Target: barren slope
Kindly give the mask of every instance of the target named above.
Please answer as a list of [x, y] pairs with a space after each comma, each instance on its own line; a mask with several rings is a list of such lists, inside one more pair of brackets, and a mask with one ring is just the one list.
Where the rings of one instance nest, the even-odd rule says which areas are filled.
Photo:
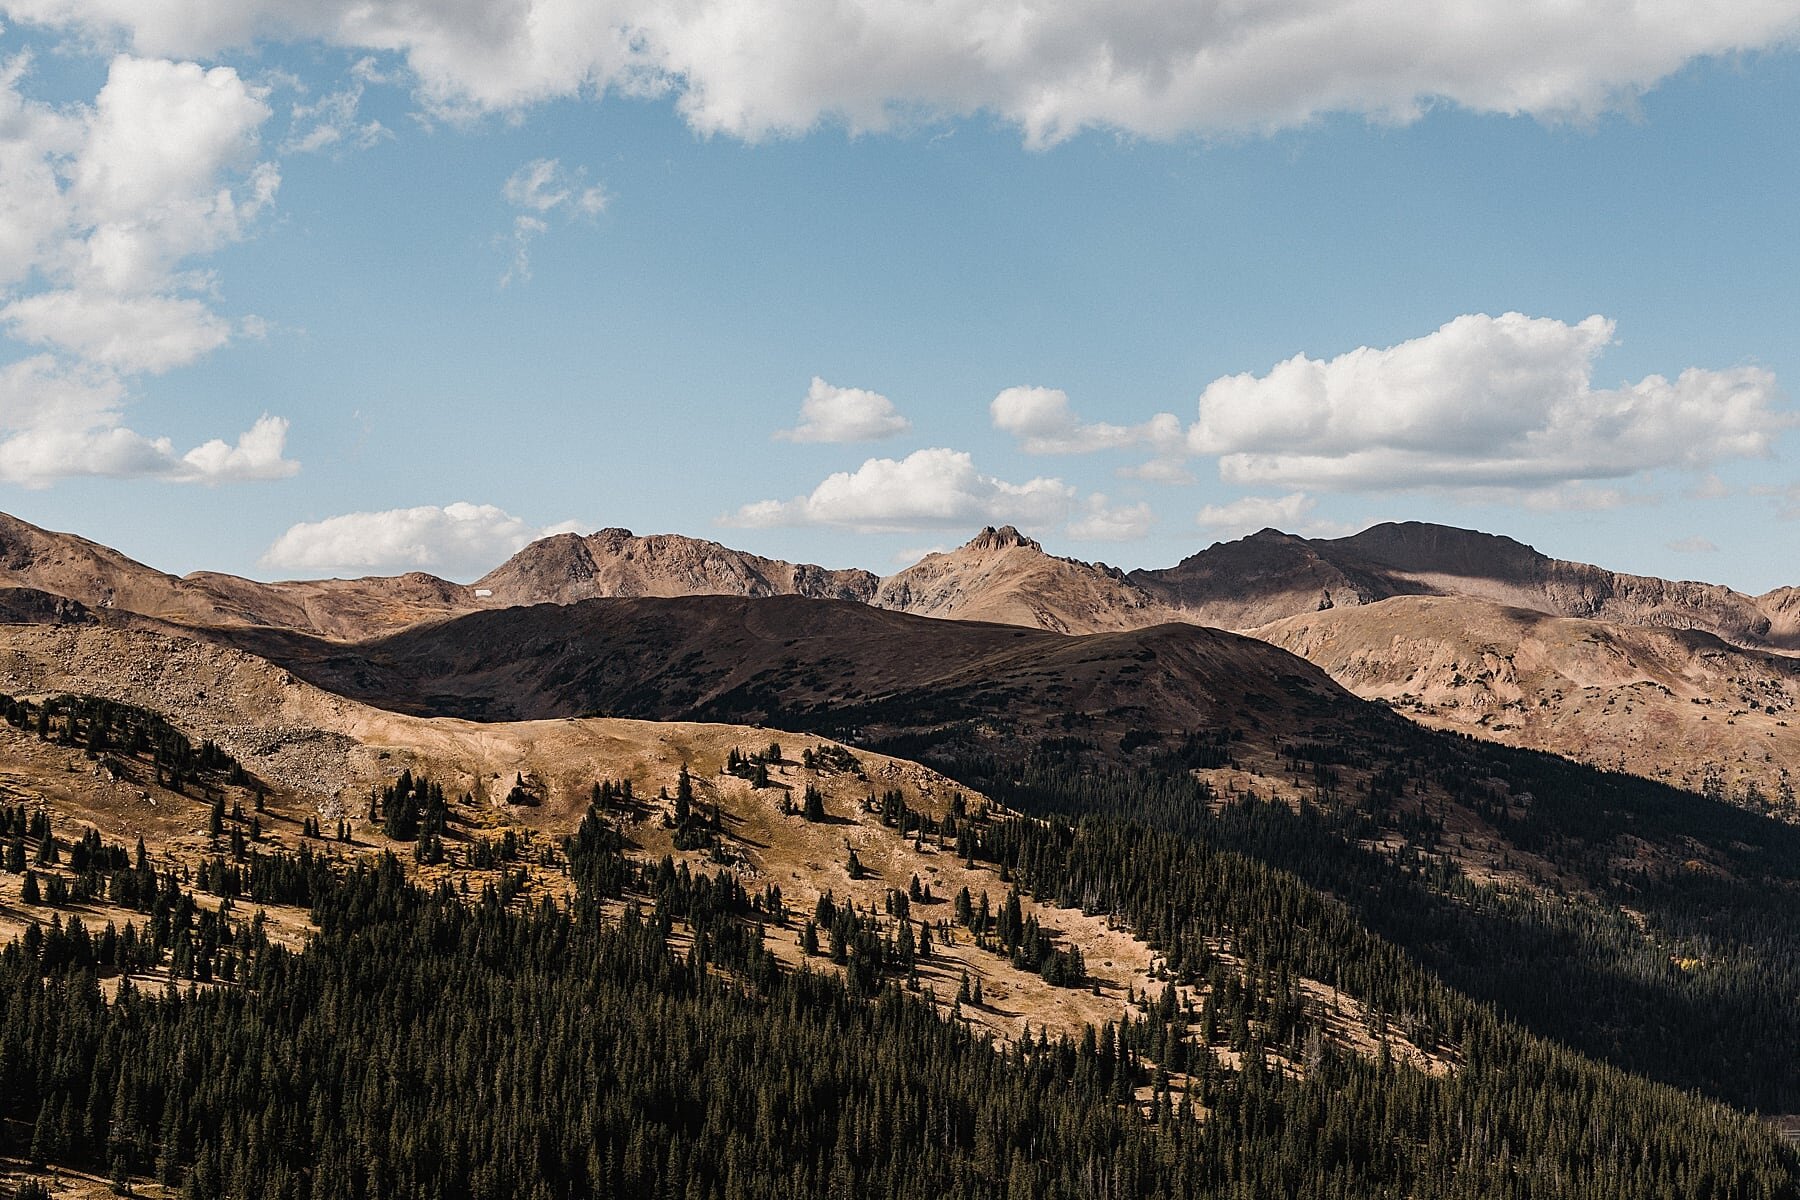
[[180, 578], [151, 568], [110, 549], [74, 535], [50, 532], [0, 513], [0, 585], [36, 590], [74, 600], [93, 610], [130, 612], [193, 626], [274, 626], [332, 638], [357, 639], [388, 633], [411, 624], [469, 611], [477, 605], [468, 588], [420, 573], [362, 579], [264, 583], [212, 572], [199, 572]]
[[1385, 523], [1342, 539], [1305, 539], [1268, 529], [1234, 542], [1217, 544], [1168, 569], [1131, 572], [1130, 581], [1193, 620], [1240, 630], [1319, 610], [1356, 606], [1405, 595], [1462, 596], [1558, 616], [1597, 617], [1622, 625], [1702, 630], [1741, 644], [1800, 647], [1800, 620], [1790, 588], [1751, 598], [1720, 585], [1628, 575], [1592, 565], [1553, 559], [1514, 539], [1428, 523]]
[[1069, 634], [1133, 629], [1177, 619], [1175, 612], [1155, 602], [1113, 568], [1045, 554], [1040, 544], [1008, 526], [996, 530], [990, 526], [956, 551], [930, 554], [913, 566], [883, 580], [872, 601], [876, 606], [919, 615], [1030, 626]]
[[797, 595], [819, 598], [866, 601], [875, 593], [876, 577], [862, 570], [836, 570], [769, 559], [710, 542], [673, 534], [635, 536], [627, 529], [607, 528], [589, 535], [563, 534], [537, 540], [473, 585], [497, 605], [566, 604], [599, 597], [722, 595], [758, 596]]
[[1262, 627], [1255, 634], [1305, 657], [1360, 696], [1386, 701], [1428, 726], [1455, 729], [1750, 802], [1782, 800], [1788, 818], [1800, 817], [1791, 795], [1800, 782], [1800, 731], [1789, 726], [1800, 706], [1800, 661], [1790, 656], [1744, 649], [1702, 632], [1558, 617], [1461, 597], [1400, 597], [1362, 606], [1291, 617]]

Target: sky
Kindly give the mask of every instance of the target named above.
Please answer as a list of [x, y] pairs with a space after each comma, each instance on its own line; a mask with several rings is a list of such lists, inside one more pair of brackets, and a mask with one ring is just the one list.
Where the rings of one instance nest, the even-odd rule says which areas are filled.
[[1800, 582], [1800, 121], [1800, 0], [1735, 4], [1265, 0], [1230, 6], [1142, 0], [477, 0], [433, 5], [371, 0], [0, 0], [0, 511], [104, 543], [158, 567], [286, 578], [425, 570], [468, 581], [544, 533], [615, 526], [704, 537], [779, 558], [888, 572], [994, 524], [1014, 523], [1060, 555], [1155, 567], [1259, 528], [1335, 537], [1383, 520], [1428, 520], [1506, 534], [1560, 557], [1757, 591]]

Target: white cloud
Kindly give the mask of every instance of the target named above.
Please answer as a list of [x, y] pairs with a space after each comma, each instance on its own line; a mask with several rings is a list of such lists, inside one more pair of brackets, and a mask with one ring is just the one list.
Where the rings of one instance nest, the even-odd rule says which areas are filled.
[[604, 189], [596, 185], [588, 185], [582, 172], [565, 169], [557, 158], [533, 160], [517, 169], [503, 185], [503, 197], [515, 207], [542, 213], [565, 209], [591, 215], [604, 211], [607, 199]]
[[1170, 436], [1179, 444], [1179, 420], [1171, 414], [1160, 414], [1148, 422], [1135, 426], [1082, 422], [1074, 411], [1064, 390], [1032, 386], [1015, 386], [1001, 391], [990, 404], [990, 415], [994, 426], [1018, 439], [1022, 452], [1035, 455], [1082, 454], [1158, 441], [1159, 436]]
[[1103, 494], [1093, 494], [1088, 497], [1079, 516], [1069, 523], [1065, 531], [1069, 537], [1083, 541], [1134, 541], [1146, 536], [1156, 519], [1148, 503], [1143, 501], [1132, 505], [1112, 505]]
[[393, 136], [392, 132], [377, 119], [362, 117], [360, 109], [365, 90], [365, 82], [353, 67], [353, 83], [308, 102], [295, 104], [291, 109], [289, 130], [280, 147], [282, 153], [314, 153], [348, 148], [366, 150]]
[[809, 443], [849, 443], [879, 440], [905, 433], [912, 427], [910, 421], [898, 412], [887, 396], [866, 389], [837, 387], [814, 375], [801, 407], [800, 422], [794, 429], [778, 431], [774, 436], [781, 440]]
[[1666, 547], [1671, 550], [1680, 553], [1716, 553], [1719, 548], [1716, 544], [1702, 536], [1695, 535], [1667, 542]]
[[854, 472], [836, 472], [820, 483], [810, 494], [787, 501], [770, 500], [747, 505], [722, 520], [725, 524], [755, 527], [791, 525], [834, 526], [864, 532], [894, 531], [1009, 523], [1037, 529], [1062, 522], [1075, 504], [1075, 489], [1055, 478], [1035, 478], [1019, 485], [980, 473], [968, 453], [943, 448], [919, 449], [901, 460], [871, 457]]
[[294, 525], [277, 538], [261, 558], [263, 564], [274, 568], [313, 571], [368, 571], [427, 570], [462, 578], [482, 574], [537, 538], [574, 529], [572, 522], [539, 528], [495, 506], [458, 502], [443, 506], [424, 506], [372, 512], [354, 512]]
[[233, 326], [209, 307], [210, 278], [187, 269], [192, 260], [246, 236], [251, 224], [273, 201], [281, 179], [273, 163], [255, 161], [260, 129], [271, 113], [259, 89], [249, 86], [233, 68], [116, 56], [92, 105], [52, 106], [30, 99], [19, 90], [30, 66], [28, 56], [14, 57], [0, 73], [0, 212], [0, 321], [13, 337], [128, 372], [161, 371], [193, 361], [230, 339]]
[[211, 483], [277, 479], [291, 476], [299, 471], [298, 464], [283, 458], [289, 423], [286, 419], [265, 414], [231, 446], [220, 439], [213, 439], [183, 455], [183, 461], [192, 473], [193, 480]]
[[195, 298], [160, 295], [87, 294], [67, 289], [29, 295], [0, 308], [0, 319], [11, 336], [30, 343], [55, 347], [85, 360], [127, 372], [160, 372], [194, 362], [231, 339], [231, 325]]
[[1301, 491], [1278, 497], [1245, 496], [1223, 505], [1206, 505], [1196, 515], [1195, 524], [1222, 537], [1233, 537], [1271, 527], [1288, 532], [1298, 532], [1316, 505], [1316, 500]]
[[82, 476], [155, 479], [167, 482], [212, 484], [290, 477], [299, 465], [283, 457], [288, 423], [282, 418], [264, 415], [232, 445], [216, 438], [181, 455], [168, 437], [147, 437], [123, 426], [122, 410], [128, 393], [115, 373], [97, 368], [67, 367], [48, 355], [39, 355], [0, 367], [0, 481], [37, 489], [61, 479]]
[[518, 0], [497, 4], [419, 4], [409, 0], [324, 0], [300, 6], [280, 0], [6, 0], [3, 10], [15, 20], [124, 39], [142, 53], [206, 57], [260, 40], [318, 40], [402, 56], [428, 106], [449, 114], [492, 111], [613, 90], [636, 95], [671, 93], [694, 129], [752, 139], [804, 131], [826, 120], [869, 131], [978, 112], [997, 114], [1043, 145], [1095, 127], [1155, 138], [1297, 126], [1334, 111], [1405, 121], [1441, 101], [1484, 112], [1577, 118], [1616, 108], [1696, 58], [1792, 44], [1800, 18], [1787, 0], [1748, 0], [1728, 5], [1607, 5], [1525, 0], [1512, 4], [1446, 4], [1433, 0], [1308, 0], [1219, 6], [1132, 0], [853, 0], [821, 7], [782, 0], [607, 0]]
[[509, 240], [513, 260], [499, 282], [504, 287], [531, 279], [530, 248], [532, 243], [549, 230], [548, 217], [556, 213], [592, 217], [604, 211], [609, 199], [603, 186], [586, 183], [585, 170], [564, 168], [558, 159], [546, 158], [528, 162], [513, 172], [502, 185], [502, 195], [509, 205], [520, 210], [514, 217]]
[[1697, 469], [1730, 458], [1767, 456], [1775, 434], [1794, 423], [1794, 416], [1776, 410], [1782, 395], [1771, 372], [1750, 366], [1717, 371], [1689, 368], [1672, 381], [1656, 374], [1615, 389], [1592, 387], [1594, 361], [1613, 340], [1614, 323], [1597, 315], [1575, 324], [1511, 314], [1460, 316], [1431, 334], [1384, 349], [1363, 347], [1326, 361], [1296, 355], [1261, 377], [1247, 374], [1217, 379], [1204, 390], [1188, 441], [1191, 452], [1218, 455], [1221, 476], [1229, 483], [1351, 490], [1430, 487], [1535, 489], [1579, 481], [1616, 479], [1659, 468]]

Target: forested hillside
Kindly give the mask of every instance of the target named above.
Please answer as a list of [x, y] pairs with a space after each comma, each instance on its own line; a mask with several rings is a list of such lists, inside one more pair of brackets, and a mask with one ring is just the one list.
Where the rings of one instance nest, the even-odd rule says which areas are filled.
[[[1042, 1038], [1000, 1048], [973, 1037], [906, 990], [904, 974], [777, 970], [763, 946], [786, 922], [724, 874], [713, 880], [633, 864], [612, 825], [596, 811], [566, 847], [578, 897], [568, 909], [417, 889], [392, 857], [339, 876], [315, 870], [286, 873], [287, 898], [309, 900], [321, 932], [301, 954], [277, 948], [248, 927], [211, 949], [208, 986], [103, 1000], [95, 978], [113, 962], [77, 937], [12, 945], [0, 962], [0, 1108], [26, 1157], [105, 1171], [123, 1188], [145, 1174], [190, 1196], [1156, 1196], [1619, 1196], [1793, 1196], [1797, 1163], [1772, 1134], [1743, 1117], [1557, 1049], [1455, 994], [1292, 876], [1200, 840], [1093, 817], [1073, 826], [1014, 821], [976, 827], [970, 851], [1001, 864], [1037, 895], [1097, 905], [1133, 922], [1168, 951], [1175, 979], [1207, 975], [1207, 938], [1228, 929], [1251, 965], [1244, 984], [1220, 982], [1202, 1013], [1146, 1002], [1139, 1017], [1078, 1040]], [[1301, 968], [1365, 998], [1448, 1050], [1456, 1067], [1441, 1077], [1340, 1052], [1311, 1037], [1291, 982]], [[1213, 1045], [1242, 1054], [1242, 1071], [1211, 1067]], [[157, 927], [183, 937], [191, 904]], [[1283, 1069], [1272, 1052], [1291, 1045], [1298, 1069]]]

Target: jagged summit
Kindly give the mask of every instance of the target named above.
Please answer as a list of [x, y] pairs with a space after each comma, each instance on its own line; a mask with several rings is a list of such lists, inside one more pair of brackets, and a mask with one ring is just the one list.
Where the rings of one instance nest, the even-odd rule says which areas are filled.
[[931, 554], [913, 566], [882, 580], [872, 602], [877, 606], [920, 615], [1031, 626], [1063, 633], [1086, 633], [1140, 628], [1174, 618], [1112, 568], [1046, 554], [1040, 543], [1010, 526], [986, 527], [957, 550]]
[[991, 526], [985, 527], [961, 549], [968, 550], [1002, 550], [1017, 547], [1042, 552], [1043, 548], [1040, 543], [1024, 534], [1011, 524], [996, 528]]

